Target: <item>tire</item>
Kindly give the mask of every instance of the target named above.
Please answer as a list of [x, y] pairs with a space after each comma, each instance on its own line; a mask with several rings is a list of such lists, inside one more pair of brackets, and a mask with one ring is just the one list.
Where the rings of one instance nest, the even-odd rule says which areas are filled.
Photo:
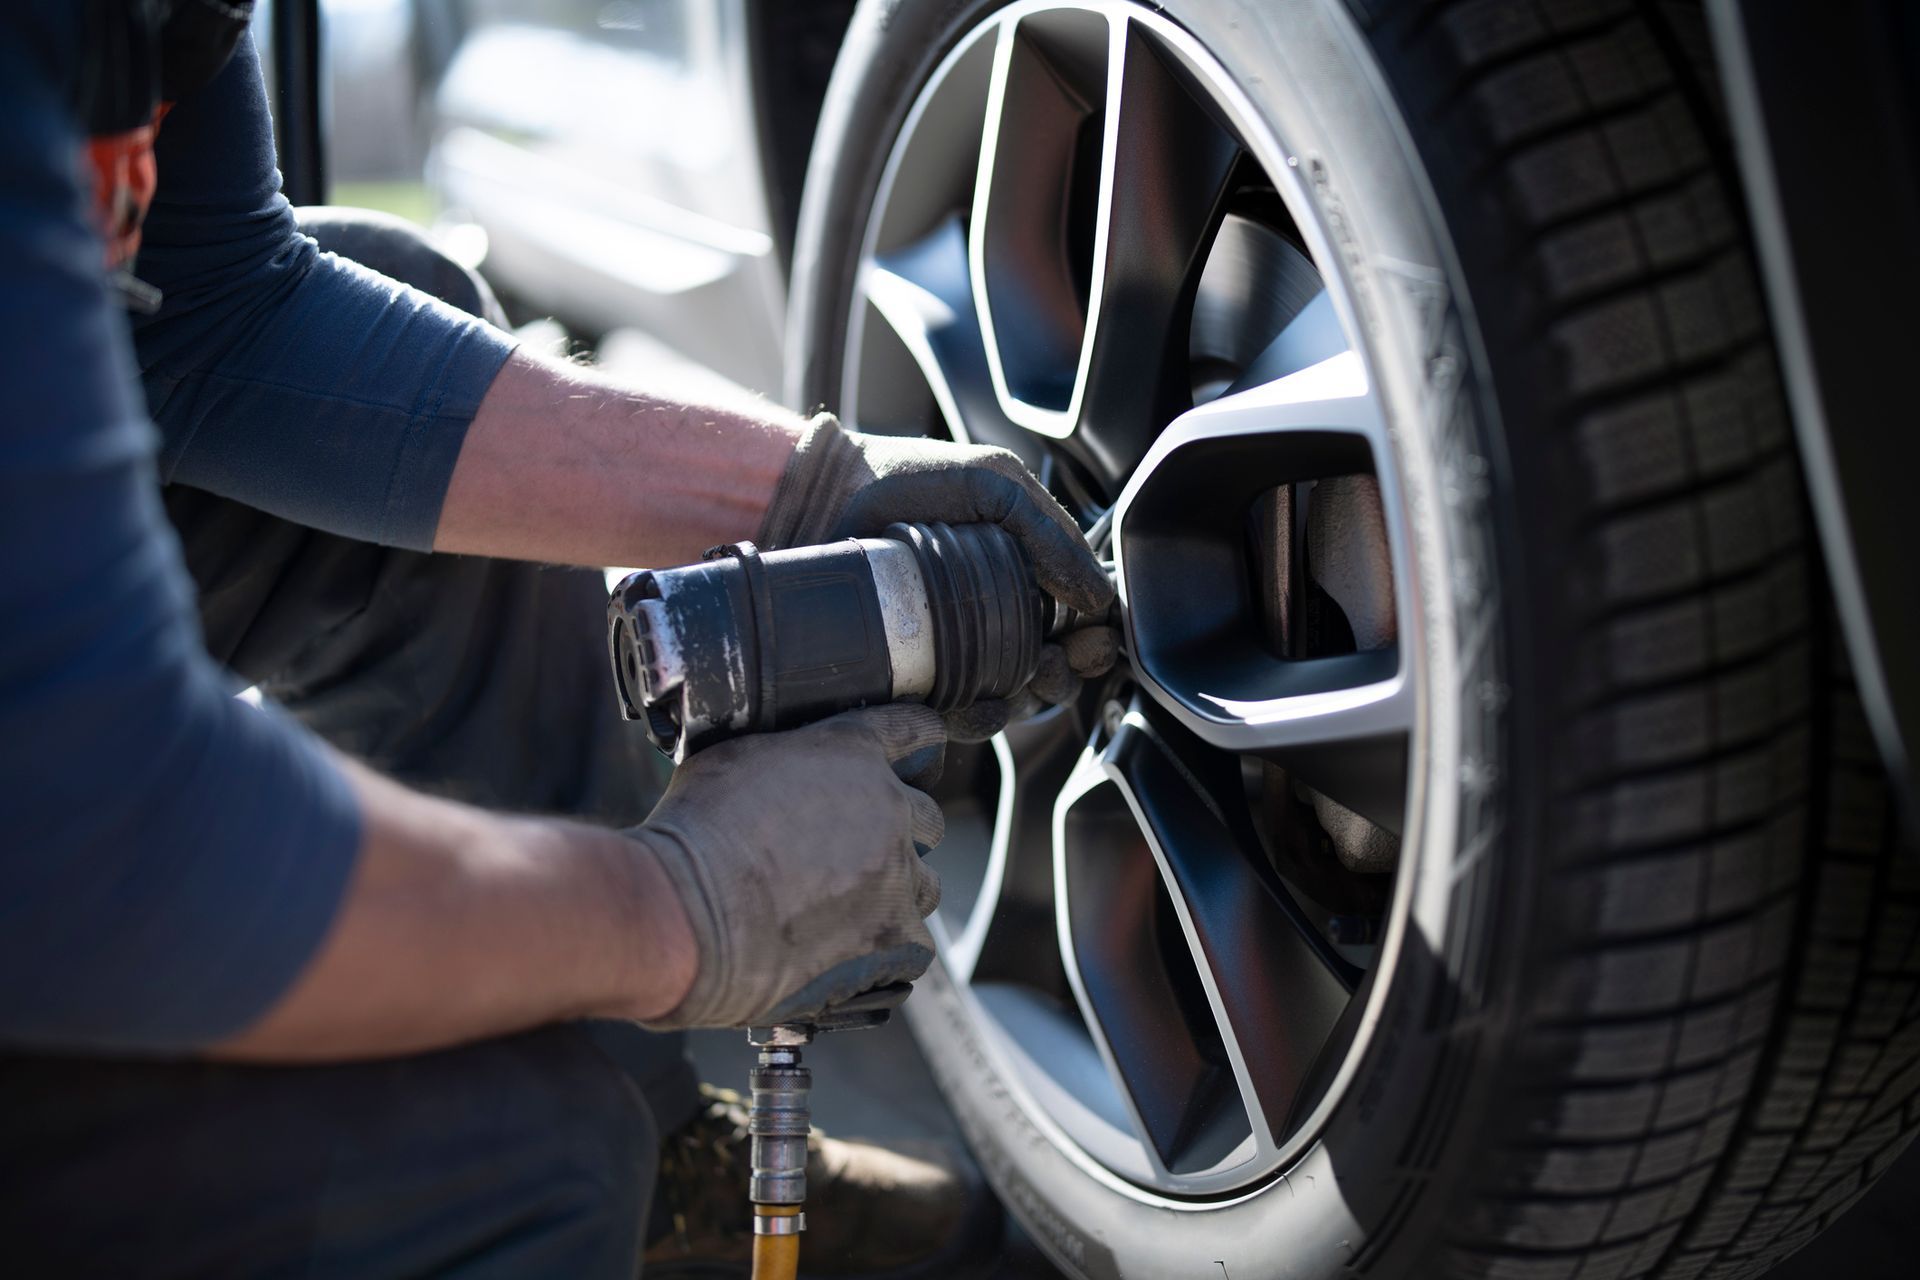
[[[1423, 730], [1426, 821], [1394, 888], [1391, 979], [1362, 989], [1363, 1025], [1337, 1101], [1285, 1167], [1258, 1186], [1211, 1198], [1152, 1195], [1065, 1144], [1018, 1082], [965, 986], [936, 963], [907, 1012], [948, 1101], [1006, 1204], [1066, 1273], [1083, 1277], [1392, 1275], [1563, 1278], [1757, 1276], [1825, 1228], [1905, 1149], [1920, 1116], [1920, 874], [1899, 852], [1889, 796], [1837, 643], [1777, 373], [1702, 15], [1694, 4], [1598, 0], [1172, 2], [1156, 7], [1210, 53], [1299, 160], [1401, 443], [1433, 681]], [[788, 392], [796, 405], [840, 405], [868, 220], [891, 148], [920, 89], [995, 0], [862, 3], [828, 91], [795, 243]]]

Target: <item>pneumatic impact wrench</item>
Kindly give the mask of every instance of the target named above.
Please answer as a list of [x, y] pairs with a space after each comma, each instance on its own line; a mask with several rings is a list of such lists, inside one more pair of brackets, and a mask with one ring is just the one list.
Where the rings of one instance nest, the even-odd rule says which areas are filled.
[[[676, 761], [732, 736], [791, 728], [852, 708], [912, 699], [941, 712], [1016, 692], [1034, 675], [1044, 639], [1090, 623], [1042, 592], [1015, 540], [997, 525], [895, 524], [881, 536], [765, 553], [743, 543], [714, 549], [700, 565], [631, 574], [614, 590], [609, 609], [609, 648], [623, 716], [642, 723], [651, 740]], [[820, 1032], [879, 1026], [911, 989], [905, 983], [863, 994], [807, 1022], [749, 1029], [748, 1042], [757, 1048], [750, 1115], [755, 1280], [784, 1280], [795, 1275], [804, 1198], [810, 1076], [799, 1051]]]

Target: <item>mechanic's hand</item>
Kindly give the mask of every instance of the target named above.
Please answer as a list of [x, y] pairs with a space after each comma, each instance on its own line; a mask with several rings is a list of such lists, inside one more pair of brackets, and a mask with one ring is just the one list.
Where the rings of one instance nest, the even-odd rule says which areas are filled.
[[[760, 530], [758, 545], [769, 550], [817, 544], [841, 538], [877, 535], [893, 522], [998, 523], [1020, 543], [1043, 590], [1078, 612], [1099, 617], [1113, 601], [1113, 586], [1073, 520], [1010, 450], [918, 438], [871, 435], [845, 430], [830, 414], [814, 418], [781, 478]], [[1029, 687], [1007, 700], [982, 701], [948, 716], [950, 736], [963, 741], [982, 741], [1004, 726], [1010, 715], [1030, 713], [1044, 703], [1061, 703], [1076, 694], [1082, 678], [1104, 674], [1117, 656], [1117, 638], [1112, 628], [1097, 624], [1044, 647], [1038, 671]]]
[[925, 971], [934, 953], [924, 919], [939, 904], [939, 879], [920, 857], [941, 839], [944, 823], [938, 804], [905, 780], [936, 773], [946, 740], [941, 717], [923, 706], [899, 704], [845, 713], [797, 730], [735, 739], [715, 745], [680, 764], [648, 822], [628, 833], [651, 850], [682, 899], [698, 947], [699, 971], [679, 1007], [647, 1024], [658, 1029], [763, 1025], [805, 1018], [873, 987], [911, 980]]

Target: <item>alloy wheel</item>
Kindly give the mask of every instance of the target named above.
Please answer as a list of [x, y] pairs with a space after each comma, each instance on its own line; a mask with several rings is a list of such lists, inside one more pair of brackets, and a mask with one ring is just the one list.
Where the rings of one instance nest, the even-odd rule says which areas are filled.
[[863, 429], [939, 434], [1012, 448], [1034, 467], [1115, 563], [1126, 625], [1123, 667], [1069, 704], [1017, 725], [982, 749], [954, 751], [943, 790], [949, 838], [935, 856], [948, 892], [934, 923], [947, 973], [965, 992], [1038, 1126], [1084, 1165], [1151, 1196], [1201, 1201], [1245, 1194], [1281, 1175], [1337, 1099], [1367, 1032], [1367, 996], [1391, 971], [1394, 874], [1414, 846], [1423, 670], [1400, 470], [1326, 228], [1303, 193], [1298, 162], [1251, 117], [1230, 80], [1184, 31], [1158, 15], [1119, 3], [1029, 1], [994, 14], [944, 57], [907, 117], [874, 200], [848, 333], [840, 405]]

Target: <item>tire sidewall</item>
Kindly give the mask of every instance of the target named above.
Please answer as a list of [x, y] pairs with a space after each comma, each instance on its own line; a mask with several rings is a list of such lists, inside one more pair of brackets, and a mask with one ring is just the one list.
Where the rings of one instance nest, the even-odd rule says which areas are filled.
[[[1485, 1055], [1501, 1040], [1489, 958], [1501, 905], [1520, 896], [1500, 838], [1506, 706], [1502, 615], [1489, 504], [1503, 462], [1488, 443], [1492, 418], [1463, 289], [1416, 154], [1347, 12], [1326, 0], [1239, 3], [1175, 0], [1158, 8], [1197, 39], [1238, 83], [1255, 117], [1293, 122], [1284, 144], [1344, 275], [1400, 457], [1416, 551], [1428, 683], [1419, 732], [1432, 745], [1412, 789], [1422, 817], [1419, 855], [1399, 886], [1387, 945], [1395, 954], [1392, 980], [1368, 1008], [1368, 1044], [1317, 1142], [1272, 1183], [1236, 1201], [1176, 1208], [1091, 1172], [1037, 1124], [971, 996], [935, 964], [908, 1005], [908, 1018], [974, 1153], [1011, 1210], [1062, 1269], [1090, 1280], [1144, 1276], [1313, 1277], [1363, 1270], [1373, 1274], [1434, 1274], [1446, 1188], [1468, 1157], [1461, 1139], [1488, 1107]], [[871, 199], [915, 94], [961, 37], [1007, 0], [863, 3], [828, 91], [796, 238], [787, 387], [790, 404], [834, 408], [845, 354], [842, 346]]]

